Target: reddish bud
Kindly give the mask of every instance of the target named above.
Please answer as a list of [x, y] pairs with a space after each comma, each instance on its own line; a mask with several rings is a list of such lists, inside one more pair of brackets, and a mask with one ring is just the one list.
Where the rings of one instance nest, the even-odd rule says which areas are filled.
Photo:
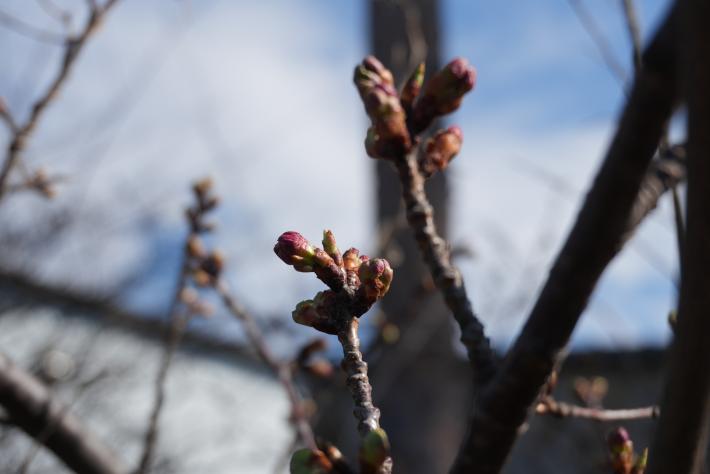
[[420, 98], [414, 106], [413, 117], [413, 128], [417, 133], [425, 129], [435, 118], [452, 112], [459, 108], [464, 95], [475, 87], [476, 71], [464, 58], [456, 58], [441, 70], [435, 74], [425, 86]]
[[429, 177], [438, 171], [445, 169], [449, 163], [459, 152], [462, 146], [463, 136], [461, 129], [457, 126], [452, 126], [444, 130], [440, 130], [431, 138], [426, 142], [425, 152], [419, 161], [419, 166], [424, 176]]
[[200, 265], [200, 269], [206, 273], [212, 278], [215, 279], [219, 277], [224, 267], [224, 257], [220, 251], [215, 250], [202, 261]]
[[358, 291], [359, 298], [364, 305], [368, 307], [384, 296], [389, 289], [393, 276], [393, 272], [387, 260], [378, 258], [375, 259], [363, 261], [359, 268], [358, 273], [361, 285]]
[[610, 460], [612, 469], [615, 474], [631, 474], [634, 464], [634, 455], [633, 444], [627, 431], [622, 427], [618, 427], [609, 433], [607, 440], [610, 453]]
[[189, 257], [199, 259], [204, 258], [205, 254], [205, 250], [201, 240], [197, 236], [193, 236], [188, 239], [186, 246], [186, 251]]
[[322, 292], [317, 293], [313, 300], [306, 300], [299, 302], [292, 314], [292, 318], [296, 323], [311, 327], [319, 331], [329, 334], [337, 334], [337, 326], [334, 316], [335, 312], [336, 296], [333, 291], [327, 290]]
[[282, 259], [286, 264], [294, 266], [297, 271], [306, 272], [313, 271], [313, 266], [315, 254], [315, 250], [305, 238], [297, 232], [291, 231], [283, 233], [278, 239], [277, 243], [274, 247], [274, 251], [278, 257]]
[[369, 141], [378, 143], [377, 150], [371, 146], [365, 145], [369, 155], [378, 158], [395, 158], [406, 152], [412, 146], [406, 123], [406, 116], [393, 83], [392, 75], [380, 62], [373, 57], [367, 57], [355, 70], [354, 79], [367, 113], [372, 122], [372, 137]]

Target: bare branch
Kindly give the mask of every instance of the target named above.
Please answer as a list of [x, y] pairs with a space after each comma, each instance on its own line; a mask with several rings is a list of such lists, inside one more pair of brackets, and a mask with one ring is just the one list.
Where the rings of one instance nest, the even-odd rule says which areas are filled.
[[1, 25], [14, 32], [37, 41], [58, 45], [64, 44], [66, 40], [64, 35], [41, 29], [25, 22], [2, 10], [0, 10], [0, 25]]
[[418, 243], [424, 260], [429, 268], [436, 286], [442, 294], [446, 302], [461, 330], [461, 341], [467, 350], [470, 363], [474, 366], [477, 381], [482, 384], [494, 374], [496, 366], [495, 357], [485, 334], [483, 325], [475, 315], [460, 273], [450, 260], [450, 251], [447, 242], [438, 234], [433, 217], [433, 209], [427, 198], [424, 187], [424, 179], [419, 169], [415, 151], [396, 162], [401, 184], [408, 222]]
[[682, 56], [688, 108], [688, 165], [686, 237], [684, 243], [681, 270], [681, 289], [675, 337], [670, 353], [666, 383], [661, 405], [662, 413], [650, 453], [649, 473], [683, 472], [694, 473], [704, 472], [710, 419], [710, 319], [707, 312], [710, 304], [710, 155], [710, 32], [707, 26], [710, 21], [710, 3], [699, 0], [681, 0], [683, 36], [679, 51]]
[[625, 20], [631, 40], [633, 53], [634, 66], [637, 71], [642, 67], [642, 46], [640, 28], [638, 23], [638, 19], [633, 1], [634, 0], [622, 0]]
[[563, 248], [556, 259], [546, 283], [521, 333], [515, 342], [497, 376], [478, 396], [471, 417], [469, 427], [452, 472], [498, 473], [502, 467], [532, 404], [563, 351], [603, 271], [622, 246], [634, 203], [637, 198], [644, 176], [677, 100], [678, 85], [675, 56], [677, 8], [673, 8], [644, 55], [644, 69], [638, 74], [607, 155]]
[[45, 446], [49, 449], [70, 468], [77, 472], [103, 474], [118, 474], [127, 472], [115, 455], [92, 434], [86, 428], [77, 417], [67, 411], [62, 404], [53, 399], [44, 385], [33, 376], [16, 366], [5, 356], [0, 353], [0, 403], [6, 410], [12, 423], [34, 438], [38, 437], [48, 425], [54, 428], [43, 442]]
[[287, 394], [291, 405], [291, 419], [301, 441], [304, 445], [313, 450], [317, 449], [314, 436], [306, 415], [301, 397], [294, 384], [292, 371], [288, 364], [280, 363], [271, 352], [254, 318], [236, 299], [231, 293], [223, 280], [218, 280], [214, 286], [226, 307], [233, 316], [240, 321], [252, 346], [257, 352], [262, 361], [274, 372]]
[[623, 85], [627, 82], [627, 74], [623, 66], [618, 62], [613, 53], [611, 47], [602, 33], [593, 17], [583, 4], [582, 0], [568, 0], [580, 22], [596, 45], [600, 53], [605, 64], [614, 77]]
[[12, 138], [8, 145], [5, 158], [0, 171], [0, 201], [7, 191], [9, 175], [19, 160], [29, 138], [38, 124], [44, 112], [63, 86], [74, 66], [77, 58], [91, 36], [101, 23], [106, 13], [116, 4], [117, 0], [109, 0], [103, 7], [92, 10], [84, 29], [77, 37], [64, 40], [65, 47], [62, 62], [58, 73], [42, 96], [35, 103], [27, 120], [23, 125], [17, 126]]
[[536, 407], [536, 413], [539, 415], [549, 415], [561, 418], [568, 418], [566, 417], [587, 419], [600, 422], [614, 422], [653, 418], [657, 418], [661, 412], [657, 406], [628, 409], [605, 409], [579, 406], [558, 401], [550, 397], [545, 397]]

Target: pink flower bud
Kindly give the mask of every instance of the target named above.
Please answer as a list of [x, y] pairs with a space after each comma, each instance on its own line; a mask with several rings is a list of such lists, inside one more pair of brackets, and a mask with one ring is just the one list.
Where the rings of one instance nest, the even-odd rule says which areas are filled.
[[306, 272], [313, 271], [313, 266], [315, 254], [315, 250], [305, 238], [297, 232], [291, 231], [283, 233], [278, 239], [277, 243], [274, 247], [274, 251], [278, 257], [282, 259], [286, 264], [294, 266], [295, 270]]
[[449, 163], [459, 152], [462, 145], [463, 135], [461, 129], [457, 126], [452, 126], [444, 130], [440, 130], [431, 138], [427, 142], [425, 148], [425, 152], [419, 160], [420, 169], [425, 176], [429, 177], [438, 171], [445, 169]]
[[366, 111], [372, 122], [373, 137], [370, 141], [378, 143], [377, 150], [366, 144], [369, 156], [380, 158], [394, 158], [408, 151], [411, 146], [411, 141], [406, 123], [406, 116], [393, 83], [392, 74], [378, 61], [372, 57], [367, 57], [355, 70], [354, 79]]
[[441, 70], [435, 74], [425, 86], [421, 96], [414, 107], [412, 125], [416, 133], [421, 132], [437, 117], [453, 112], [460, 107], [463, 96], [475, 86], [476, 78], [476, 71], [464, 58], [456, 58]]
[[367, 260], [362, 262], [359, 268], [358, 273], [361, 285], [358, 292], [364, 303], [371, 305], [384, 296], [389, 289], [393, 276], [393, 272], [387, 260], [378, 258], [377, 259]]

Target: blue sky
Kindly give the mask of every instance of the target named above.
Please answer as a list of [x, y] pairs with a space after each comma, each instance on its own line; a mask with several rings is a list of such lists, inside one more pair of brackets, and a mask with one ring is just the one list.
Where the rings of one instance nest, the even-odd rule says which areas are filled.
[[[367, 52], [365, 1], [153, 1], [123, 0], [83, 55], [66, 89], [49, 111], [27, 152], [27, 163], [70, 176], [57, 200], [49, 204], [31, 195], [13, 197], [0, 210], [2, 225], [20, 232], [33, 232], [35, 224], [71, 206], [79, 208], [78, 218], [44, 251], [4, 257], [17, 266], [30, 266], [50, 280], [90, 289], [107, 288], [135, 274], [145, 274], [125, 301], [136, 308], [155, 311], [165, 306], [174, 277], [182, 234], [181, 208], [188, 202], [188, 183], [210, 173], [226, 202], [216, 217], [221, 223], [214, 242], [226, 251], [231, 270], [229, 280], [246, 305], [258, 313], [288, 317], [294, 304], [319, 290], [318, 281], [286, 269], [270, 252], [277, 234], [294, 229], [315, 240], [325, 226], [333, 229], [343, 246], [373, 249], [372, 162], [364, 155], [362, 144], [366, 121], [350, 78], [354, 64]], [[478, 86], [451, 120], [464, 128], [464, 149], [450, 169], [452, 188], [452, 242], [471, 245], [477, 258], [459, 261], [479, 310], [496, 342], [503, 345], [516, 333], [570, 224], [607, 144], [624, 97], [620, 84], [610, 73], [567, 0], [480, 2], [450, 0], [442, 2], [445, 57], [465, 56], [478, 68]], [[609, 348], [664, 344], [669, 336], [665, 317], [674, 303], [675, 246], [670, 205], [665, 202], [606, 274], [574, 338], [575, 348]], [[1, 29], [0, 92], [15, 113], [21, 116], [56, 68], [58, 49]], [[619, 0], [597, 0], [585, 2], [621, 63], [630, 71], [631, 52]], [[34, 2], [6, 0], [0, 9], [39, 27], [62, 31]], [[650, 36], [668, 1], [637, 1], [644, 37]], [[219, 315], [208, 325], [224, 334], [239, 336], [239, 330]], [[56, 1], [78, 12], [84, 1]]]

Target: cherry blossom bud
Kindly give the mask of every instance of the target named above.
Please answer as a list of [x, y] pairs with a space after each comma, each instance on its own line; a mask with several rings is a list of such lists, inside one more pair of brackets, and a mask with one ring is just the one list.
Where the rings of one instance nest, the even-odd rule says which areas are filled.
[[186, 244], [186, 251], [189, 257], [199, 259], [204, 258], [206, 254], [201, 239], [195, 236], [191, 236], [188, 240]]
[[292, 314], [292, 318], [296, 323], [311, 327], [319, 331], [329, 334], [337, 334], [337, 327], [335, 317], [336, 294], [332, 290], [327, 290], [317, 293], [313, 300], [306, 300], [299, 302]]
[[425, 151], [419, 162], [420, 169], [425, 177], [429, 177], [438, 171], [445, 169], [449, 163], [459, 152], [462, 146], [463, 136], [461, 129], [457, 126], [452, 126], [444, 130], [440, 130], [431, 138], [426, 142]]
[[337, 246], [335, 238], [331, 230], [324, 230], [322, 243], [324, 249], [328, 255], [332, 257], [336, 264], [337, 265], [343, 267], [343, 260], [342, 255], [340, 251]]
[[632, 472], [634, 455], [633, 444], [627, 431], [622, 427], [618, 427], [609, 433], [607, 439], [610, 455], [611, 466], [614, 474], [629, 474]]
[[[367, 57], [355, 70], [354, 79], [367, 113], [372, 123], [372, 137], [367, 141], [366, 148], [370, 156], [377, 158], [393, 159], [408, 151], [411, 146], [411, 141], [406, 123], [406, 115], [400, 102], [398, 93], [394, 87], [391, 73], [377, 60], [373, 57]], [[373, 148], [369, 143], [377, 143], [377, 147]]]
[[361, 472], [366, 473], [377, 473], [390, 454], [390, 444], [386, 433], [381, 427], [369, 432], [363, 437], [359, 455], [361, 467]]
[[311, 450], [306, 448], [296, 451], [292, 456], [289, 468], [291, 474], [329, 474], [333, 468], [333, 466], [331, 462], [321, 450]]
[[297, 232], [291, 231], [287, 231], [282, 234], [274, 247], [274, 251], [278, 257], [282, 259], [286, 264], [291, 265], [298, 271], [305, 272], [309, 272], [313, 271], [313, 267], [315, 255], [315, 250], [305, 238]]
[[420, 98], [414, 106], [413, 117], [413, 130], [418, 133], [425, 129], [435, 118], [452, 112], [459, 108], [464, 95], [474, 87], [476, 79], [476, 71], [464, 58], [456, 58], [433, 76], [425, 86]]
[[358, 291], [360, 298], [365, 304], [370, 306], [383, 297], [389, 289], [393, 276], [393, 272], [387, 260], [378, 258], [377, 259], [367, 260], [362, 263], [359, 268], [358, 273], [361, 285]]
[[404, 85], [400, 94], [400, 100], [403, 107], [406, 111], [411, 110], [413, 104], [420, 92], [424, 81], [425, 71], [425, 63], [421, 62], [417, 67]]
[[200, 269], [209, 275], [211, 278], [216, 279], [219, 277], [224, 267], [224, 257], [222, 253], [216, 250], [210, 254], [202, 261], [200, 265]]

